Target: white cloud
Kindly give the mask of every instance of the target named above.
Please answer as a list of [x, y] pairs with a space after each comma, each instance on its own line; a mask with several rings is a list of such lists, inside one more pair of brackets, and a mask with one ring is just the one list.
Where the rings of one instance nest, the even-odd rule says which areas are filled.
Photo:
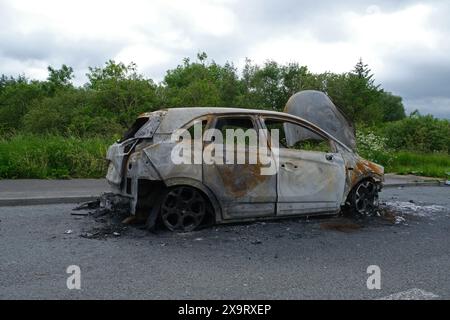
[[44, 79], [48, 76], [47, 67], [48, 66], [45, 62], [37, 60], [30, 60], [22, 61], [14, 59], [8, 58], [2, 58], [2, 64], [0, 73], [8, 75], [24, 75], [29, 78], [34, 79]]
[[366, 63], [370, 65], [377, 75], [382, 77], [390, 75], [389, 56], [403, 50], [428, 53], [439, 49], [440, 39], [429, 27], [432, 17], [433, 10], [430, 6], [418, 4], [393, 12], [384, 13], [380, 7], [372, 5], [362, 12], [341, 12], [338, 17], [324, 18], [324, 23], [332, 33], [334, 28], [340, 28], [346, 36], [345, 40], [340, 39], [335, 41], [323, 41], [314, 35], [314, 27], [301, 24], [294, 26], [289, 34], [281, 36], [275, 35], [267, 39], [263, 42], [250, 49], [249, 57], [259, 62], [269, 59], [273, 59], [282, 62], [298, 61], [303, 64], [308, 65], [314, 71], [320, 72], [325, 71], [343, 72], [351, 70], [359, 57], [363, 57]]
[[433, 2], [372, 0], [321, 1], [314, 3], [297, 0], [248, 0], [243, 2], [236, 0], [64, 0], [0, 0], [0, 73], [15, 75], [24, 73], [31, 78], [45, 79], [48, 65], [58, 66], [65, 62], [76, 70], [76, 84], [84, 83], [87, 66], [99, 66], [110, 58], [127, 63], [133, 61], [137, 63], [140, 71], [158, 81], [163, 78], [165, 70], [175, 67], [185, 56], [194, 57], [200, 51], [205, 51], [218, 62], [233, 61], [241, 67], [246, 56], [259, 64], [270, 58], [281, 63], [298, 62], [316, 72], [330, 71], [343, 72], [351, 70], [360, 56], [371, 67], [376, 79], [387, 90], [404, 97], [406, 106], [411, 109], [417, 106], [424, 111], [427, 105], [433, 105], [437, 113], [450, 115], [450, 105], [446, 102], [450, 95], [447, 89], [450, 85], [450, 25], [449, 21], [450, 3], [445, 0], [438, 0]]
[[165, 52], [155, 47], [145, 45], [141, 45], [132, 45], [124, 48], [116, 55], [115, 59], [122, 62], [126, 63], [135, 62], [140, 68], [147, 69], [151, 67], [156, 66], [162, 63], [167, 63], [171, 57], [170, 53]]
[[[47, 0], [34, 1], [26, 0], [7, 0], [2, 4], [7, 11], [3, 14], [14, 18], [14, 23], [0, 23], [1, 28], [0, 35], [14, 43], [14, 37], [30, 40], [45, 33], [47, 38], [45, 42], [62, 47], [69, 43], [90, 42], [93, 46], [111, 43], [116, 47], [114, 52], [108, 51], [109, 56], [104, 56], [103, 61], [111, 58], [127, 62], [132, 60], [145, 69], [164, 63], [173, 57], [174, 52], [193, 50], [193, 37], [198, 36], [220, 37], [233, 33], [235, 26], [235, 15], [227, 6], [232, 2], [226, 1], [216, 1], [210, 2], [202, 0], [184, 1], [178, 0], [170, 1], [158, 0], [154, 1], [136, 0], [121, 1], [115, 0], [85, 0], [69, 1]], [[58, 62], [66, 57], [52, 58], [53, 49], [49, 46], [45, 60], [47, 64]], [[76, 47], [71, 53], [81, 57], [84, 52], [78, 52]], [[83, 48], [89, 54], [96, 49]], [[19, 70], [28, 74], [31, 69]], [[4, 58], [0, 58], [0, 66], [4, 64]], [[27, 43], [20, 44], [26, 48]]]
[[342, 72], [349, 71], [361, 55], [353, 50], [352, 44], [341, 42], [329, 43], [331, 42], [321, 42], [315, 38], [311, 33], [306, 31], [299, 31], [294, 35], [270, 38], [266, 41], [251, 48], [248, 55], [250, 59], [258, 63], [262, 63], [266, 60], [274, 60], [281, 63], [298, 62], [303, 65], [307, 65], [312, 71], [319, 72], [327, 71]]

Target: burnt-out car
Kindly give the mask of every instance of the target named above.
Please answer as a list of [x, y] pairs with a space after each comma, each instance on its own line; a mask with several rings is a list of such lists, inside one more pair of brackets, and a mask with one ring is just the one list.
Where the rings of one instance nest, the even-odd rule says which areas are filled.
[[[287, 103], [284, 112], [233, 108], [175, 108], [142, 114], [121, 140], [111, 146], [106, 154], [109, 164], [107, 179], [114, 194], [128, 205], [130, 214], [140, 221], [146, 221], [147, 227], [151, 229], [160, 224], [173, 231], [191, 231], [203, 224], [248, 221], [308, 215], [336, 214], [345, 206], [357, 214], [364, 215], [374, 210], [377, 205], [378, 192], [382, 187], [384, 168], [357, 155], [354, 130], [351, 124], [325, 94], [317, 91], [302, 91], [292, 96]], [[189, 145], [187, 158], [183, 153], [181, 158], [188, 161], [180, 161], [179, 145]], [[245, 135], [242, 140], [238, 134], [228, 136], [229, 129]], [[248, 132], [257, 132], [256, 139], [252, 143]], [[204, 161], [208, 150], [215, 160]], [[236, 142], [238, 146], [230, 150], [225, 147]], [[235, 161], [251, 158], [256, 161]]]

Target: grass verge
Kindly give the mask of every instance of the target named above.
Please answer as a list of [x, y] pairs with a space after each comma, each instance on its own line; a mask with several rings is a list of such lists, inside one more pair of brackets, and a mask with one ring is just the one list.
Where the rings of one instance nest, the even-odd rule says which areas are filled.
[[[8, 138], [0, 138], [0, 179], [38, 178], [43, 179], [95, 178], [105, 177], [106, 171], [106, 165], [105, 156], [108, 146], [112, 143], [112, 139], [98, 138], [87, 138], [52, 136], [40, 136], [19, 134]], [[426, 154], [407, 151], [397, 151], [399, 152], [379, 153], [372, 156], [361, 154], [367, 158], [385, 166], [385, 173], [389, 172], [401, 174], [413, 174], [432, 177], [445, 178], [450, 170], [450, 155], [443, 153], [434, 153]]]
[[46, 136], [24, 135], [19, 134], [9, 138], [0, 138], [0, 178], [5, 179], [30, 178], [51, 179], [86, 178], [97, 178], [104, 177], [106, 169], [106, 163], [105, 156], [107, 147], [113, 142], [103, 138], [85, 138], [54, 136]]
[[386, 166], [385, 171], [400, 174], [410, 174], [441, 178], [447, 178], [447, 173], [450, 173], [450, 155], [443, 153], [431, 153], [427, 154], [410, 152], [411, 151], [398, 151], [400, 152], [395, 152], [390, 163]]

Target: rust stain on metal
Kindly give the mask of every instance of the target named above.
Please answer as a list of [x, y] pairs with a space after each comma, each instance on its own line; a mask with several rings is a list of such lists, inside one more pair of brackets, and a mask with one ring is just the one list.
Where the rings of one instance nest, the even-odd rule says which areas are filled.
[[379, 176], [383, 175], [383, 171], [382, 171], [381, 167], [367, 160], [363, 159], [359, 159], [356, 163], [353, 169], [352, 174], [352, 186], [356, 183], [363, 177], [375, 175], [379, 175]]
[[256, 164], [226, 165], [221, 166], [221, 177], [225, 187], [228, 191], [238, 198], [245, 196], [249, 191], [253, 189], [259, 184], [266, 180], [269, 176], [265, 175], [261, 175], [260, 171], [261, 169], [261, 165], [259, 162]]

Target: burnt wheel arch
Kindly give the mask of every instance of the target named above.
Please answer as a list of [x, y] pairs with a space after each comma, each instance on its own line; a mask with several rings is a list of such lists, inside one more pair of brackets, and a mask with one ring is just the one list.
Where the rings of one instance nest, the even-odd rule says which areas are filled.
[[149, 230], [154, 230], [156, 225], [163, 226], [171, 231], [182, 232], [189, 232], [204, 226], [214, 225], [215, 221], [215, 215], [214, 208], [209, 197], [200, 189], [190, 185], [172, 185], [161, 189], [153, 207], [148, 217], [146, 225]]
[[346, 205], [346, 211], [352, 215], [361, 217], [366, 216], [373, 214], [376, 210], [378, 206], [378, 200], [379, 183], [371, 177], [369, 177], [361, 180], [355, 184], [349, 193], [347, 198]]

